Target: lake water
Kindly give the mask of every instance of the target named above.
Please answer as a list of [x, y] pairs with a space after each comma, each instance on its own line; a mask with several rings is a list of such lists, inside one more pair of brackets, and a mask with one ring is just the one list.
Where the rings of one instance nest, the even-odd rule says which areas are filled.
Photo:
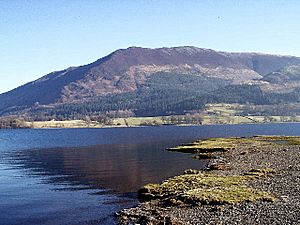
[[263, 124], [241, 125], [227, 125], [180, 127], [168, 126], [160, 127], [88, 129], [0, 130], [0, 225], [20, 225], [59, 224], [64, 225], [95, 224], [114, 224], [114, 213], [124, 208], [138, 205], [136, 190], [146, 183], [159, 182], [166, 178], [180, 174], [187, 168], [202, 169], [206, 162], [193, 159], [191, 155], [164, 151], [165, 148], [196, 139], [215, 137], [266, 135], [300, 135], [300, 123], [292, 124]]

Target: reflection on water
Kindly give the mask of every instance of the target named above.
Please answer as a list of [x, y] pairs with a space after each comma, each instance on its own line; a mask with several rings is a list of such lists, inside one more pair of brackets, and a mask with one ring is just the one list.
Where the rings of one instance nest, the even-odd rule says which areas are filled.
[[194, 159], [188, 154], [168, 152], [164, 149], [197, 138], [262, 135], [300, 135], [300, 124], [264, 124], [260, 125], [209, 126], [191, 127], [159, 127], [112, 129], [79, 129], [57, 130], [0, 130], [0, 225], [48, 225], [111, 224], [115, 224], [113, 213], [124, 208], [133, 206], [138, 203], [135, 192], [138, 188], [146, 183], [159, 182], [164, 179], [181, 173], [188, 168], [198, 169], [203, 167], [205, 162]]
[[[0, 183], [0, 192], [5, 193], [0, 195], [4, 202], [0, 203], [0, 218], [1, 224], [113, 224], [113, 213], [126, 207], [130, 207], [138, 204], [136, 190], [143, 185], [150, 182], [159, 182], [165, 178], [179, 174], [188, 168], [201, 169], [205, 163], [192, 159], [191, 155], [169, 152], [164, 149], [173, 145], [177, 142], [168, 142], [108, 145], [101, 145], [88, 147], [23, 150], [5, 154], [5, 160], [3, 171], [9, 172], [4, 180], [6, 183]], [[11, 182], [10, 188], [11, 192], [7, 193], [7, 182]]]
[[[133, 192], [143, 185], [150, 182], [158, 182], [165, 178], [181, 173], [187, 168], [202, 169], [205, 163], [194, 159], [190, 155], [165, 151], [165, 147], [174, 146], [174, 142], [169, 142], [134, 144], [110, 145], [100, 145], [91, 147], [47, 149], [22, 151], [18, 153], [17, 157], [12, 155], [9, 159], [14, 160], [12, 164], [27, 171], [27, 175], [37, 175], [43, 177], [43, 182], [61, 185], [63, 190], [65, 184], [71, 185], [70, 189], [107, 189], [119, 193]], [[85, 185], [82, 187], [72, 187], [72, 186]], [[61, 189], [58, 186], [57, 190]]]

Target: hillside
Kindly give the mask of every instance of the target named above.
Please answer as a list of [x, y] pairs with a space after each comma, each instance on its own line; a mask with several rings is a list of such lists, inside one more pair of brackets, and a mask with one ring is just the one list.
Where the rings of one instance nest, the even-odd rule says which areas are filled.
[[192, 110], [201, 110], [206, 103], [213, 102], [238, 102], [242, 103], [249, 102], [255, 104], [276, 104], [281, 102], [297, 101], [300, 84], [298, 75], [300, 58], [289, 56], [283, 56], [253, 53], [229, 53], [193, 47], [181, 47], [152, 49], [146, 48], [132, 47], [127, 49], [120, 49], [90, 64], [82, 66], [69, 68], [65, 70], [53, 72], [37, 80], [0, 95], [0, 115], [19, 114], [38, 117], [63, 118], [77, 118], [84, 115], [96, 115], [106, 112], [128, 111], [134, 115], [156, 115], [179, 114]]

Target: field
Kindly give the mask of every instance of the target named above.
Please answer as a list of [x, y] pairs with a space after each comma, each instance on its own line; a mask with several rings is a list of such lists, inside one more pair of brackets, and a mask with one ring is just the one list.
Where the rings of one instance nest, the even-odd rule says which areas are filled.
[[233, 124], [256, 123], [283, 122], [300, 122], [300, 116], [241, 116], [243, 105], [235, 104], [208, 104], [205, 110], [201, 113], [185, 115], [162, 116], [156, 117], [139, 117], [117, 118], [112, 118], [110, 124], [103, 124], [96, 121], [75, 120], [61, 121], [42, 121], [26, 122], [27, 126], [33, 128], [92, 128], [115, 127], [124, 127], [147, 126], [168, 125], [172, 124], [177, 125], [196, 125], [203, 124], [201, 125], [218, 124]]
[[51, 120], [53, 121], [42, 121], [26, 122], [27, 126], [33, 128], [75, 128], [94, 127], [101, 127], [101, 125], [100, 124], [96, 122], [92, 122], [88, 123], [82, 120], [75, 120], [61, 121], [57, 121]]
[[208, 104], [206, 107], [203, 117], [203, 124], [231, 124], [252, 123], [256, 123], [279, 122], [300, 122], [300, 116], [250, 116], [252, 115], [242, 116], [240, 115], [244, 106], [245, 105], [233, 104]]
[[154, 125], [161, 125], [163, 124], [162, 117], [131, 117], [127, 118], [117, 118], [113, 119], [113, 125], [118, 126], [134, 126], [149, 125], [153, 124]]

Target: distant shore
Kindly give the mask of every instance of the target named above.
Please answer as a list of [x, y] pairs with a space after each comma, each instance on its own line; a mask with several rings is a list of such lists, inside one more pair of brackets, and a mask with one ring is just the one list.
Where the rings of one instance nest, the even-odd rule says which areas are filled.
[[41, 129], [46, 128], [115, 128], [134, 127], [157, 126], [167, 126], [171, 125], [182, 126], [195, 126], [206, 125], [241, 124], [252, 124], [275, 123], [294, 123], [299, 121], [291, 121], [281, 122], [280, 120], [276, 120], [269, 122], [264, 122], [260, 117], [256, 117], [257, 121], [249, 120], [248, 121], [242, 118], [239, 121], [239, 117], [234, 117], [235, 121], [227, 122], [224, 120], [229, 118], [227, 117], [222, 121], [222, 117], [218, 117], [218, 121], [212, 117], [208, 118], [200, 123], [194, 124], [196, 123], [183, 123], [165, 124], [159, 121], [157, 117], [132, 117], [130, 118], [120, 118], [113, 120], [113, 124], [102, 124], [96, 121], [87, 122], [83, 120], [76, 120], [54, 121], [55, 120], [49, 121], [43, 121], [25, 122], [25, 128]]
[[300, 122], [300, 115], [251, 115], [251, 113], [259, 113], [250, 111], [247, 113], [241, 110], [248, 106], [237, 104], [229, 104], [221, 103], [219, 104], [208, 104], [204, 111], [192, 112], [181, 115], [155, 116], [141, 117], [126, 117], [112, 118], [106, 115], [95, 117], [84, 116], [83, 119], [69, 120], [45, 119], [36, 120], [32, 118], [30, 119], [25, 116], [12, 116], [0, 117], [0, 128], [79, 128], [105, 128], [128, 127], [162, 126], [172, 125], [185, 126], [211, 125], [222, 124], [245, 124], [268, 123], [273, 123]]

